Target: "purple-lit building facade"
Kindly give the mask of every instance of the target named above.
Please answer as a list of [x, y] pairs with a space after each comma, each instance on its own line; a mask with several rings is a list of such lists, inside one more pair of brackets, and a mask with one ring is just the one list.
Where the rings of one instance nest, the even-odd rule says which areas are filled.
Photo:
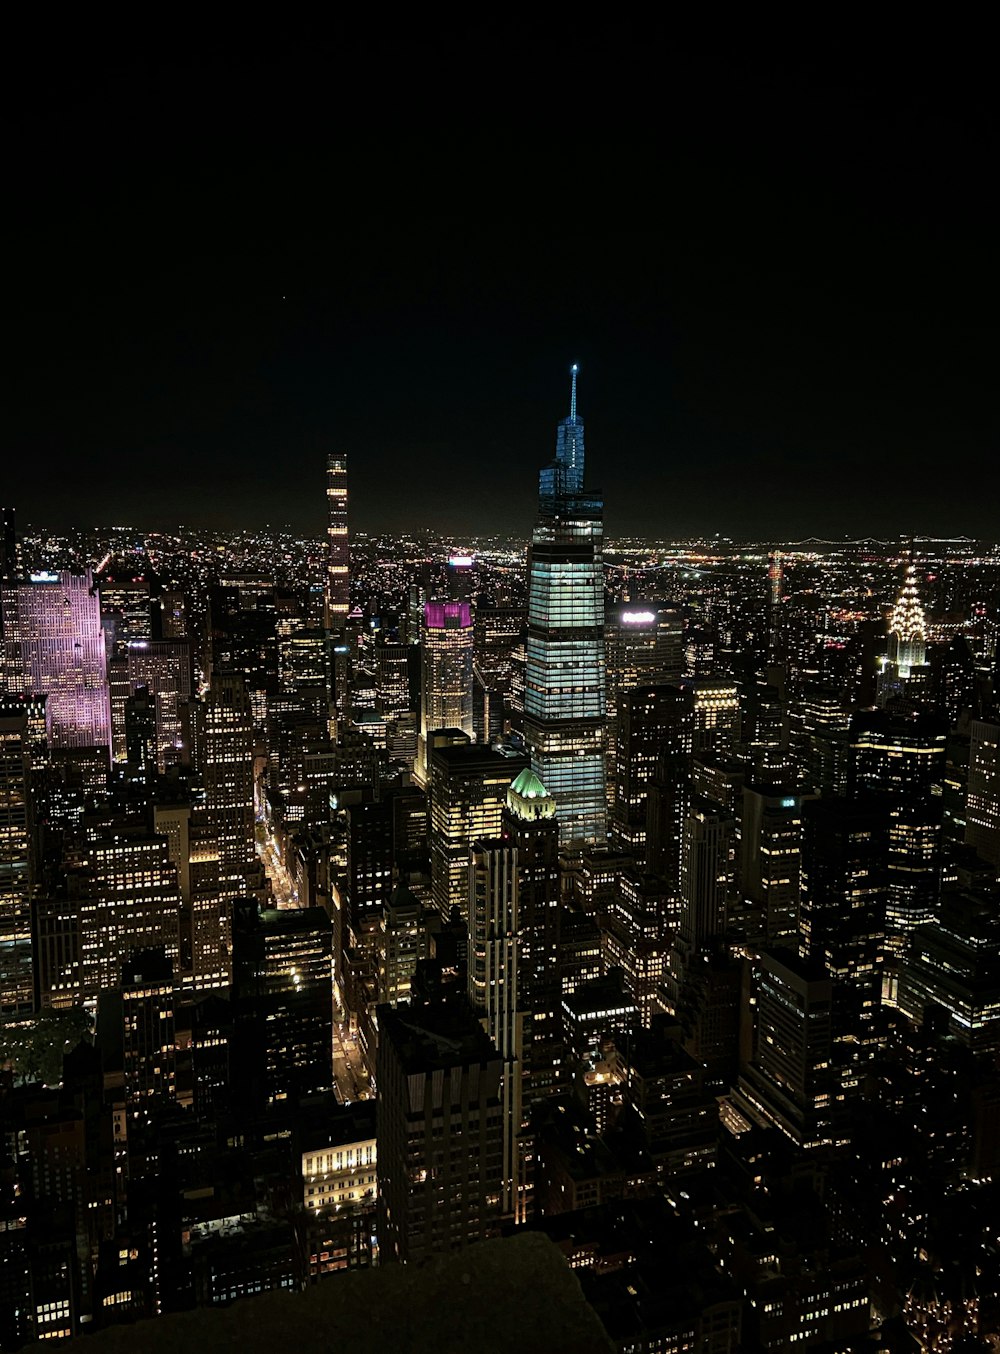
[[52, 749], [110, 747], [111, 728], [105, 640], [101, 625], [99, 598], [90, 571], [82, 575], [48, 572], [31, 575], [28, 582], [4, 586], [2, 604], [4, 618], [3, 669], [7, 690], [14, 695], [45, 694], [49, 745]]
[[424, 785], [427, 779], [427, 740], [430, 733], [441, 728], [458, 729], [473, 739], [473, 623], [470, 603], [463, 601], [426, 603], [423, 610], [422, 641], [421, 722], [415, 776]]

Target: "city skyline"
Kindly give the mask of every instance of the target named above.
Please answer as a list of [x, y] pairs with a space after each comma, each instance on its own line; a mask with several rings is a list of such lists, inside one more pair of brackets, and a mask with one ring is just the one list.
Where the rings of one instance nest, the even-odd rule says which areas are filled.
[[[556, 42], [505, 16], [421, 23], [420, 39], [367, 41], [341, 13], [270, 24], [260, 53], [251, 26], [159, 14], [149, 43], [136, 16], [60, 13], [11, 43], [7, 303], [11, 336], [0, 519], [0, 1351], [83, 1335], [139, 1348], [259, 1344], [279, 1306], [286, 1342], [359, 1348], [760, 1354], [1000, 1349], [1000, 472], [994, 372], [996, 293], [992, 49], [965, 19], [954, 53], [936, 19], [931, 47], [910, 17], [886, 35], [825, 12], [817, 39], [798, 16], [751, 14], [752, 41], [719, 14], [703, 51], [686, 47], [673, 9], [620, 35], [583, 12], [559, 16]], [[545, 1326], [566, 1281], [594, 1338]]]

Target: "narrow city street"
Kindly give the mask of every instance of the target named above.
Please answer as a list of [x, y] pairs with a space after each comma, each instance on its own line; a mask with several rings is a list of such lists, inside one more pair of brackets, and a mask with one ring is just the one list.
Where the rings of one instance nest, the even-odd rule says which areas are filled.
[[333, 1034], [333, 1067], [337, 1097], [344, 1104], [373, 1097], [371, 1081], [354, 1037], [350, 1034], [346, 1024], [335, 1024]]
[[283, 866], [274, 841], [268, 834], [266, 826], [262, 820], [258, 819], [255, 831], [257, 853], [263, 863], [274, 894], [275, 904], [279, 909], [300, 907], [298, 894], [288, 873]]

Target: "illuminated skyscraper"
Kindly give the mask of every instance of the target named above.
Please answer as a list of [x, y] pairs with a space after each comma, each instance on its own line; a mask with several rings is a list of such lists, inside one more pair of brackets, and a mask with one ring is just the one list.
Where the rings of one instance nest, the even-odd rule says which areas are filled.
[[254, 829], [253, 771], [254, 743], [252, 712], [244, 678], [236, 673], [216, 673], [202, 709], [199, 756], [205, 791], [205, 806], [208, 820], [218, 837], [221, 888], [223, 896], [234, 897], [245, 893], [248, 879], [256, 864]]
[[789, 945], [798, 940], [798, 908], [800, 888], [802, 797], [794, 787], [744, 785], [741, 826], [742, 859], [740, 873], [740, 884], [744, 899], [757, 908], [760, 933], [767, 945]]
[[856, 1065], [871, 1055], [882, 986], [882, 955], [888, 885], [884, 866], [888, 820], [883, 806], [830, 797], [804, 803], [799, 922], [799, 950], [801, 958], [823, 964], [833, 979], [833, 1035], [838, 1062], [845, 1068], [845, 1085], [856, 1080]]
[[435, 747], [430, 758], [429, 829], [433, 902], [442, 917], [447, 917], [455, 906], [468, 921], [468, 876], [470, 847], [478, 840], [499, 837], [509, 786], [524, 768], [524, 754], [511, 757], [491, 749], [465, 743]]
[[861, 710], [852, 716], [849, 739], [848, 796], [854, 800], [883, 805], [888, 814], [885, 863], [888, 883], [885, 936], [885, 960], [889, 969], [902, 958], [911, 930], [935, 917], [940, 883], [942, 802], [941, 787], [945, 771], [947, 727], [931, 716]]
[[[685, 810], [682, 805], [689, 775], [694, 725], [694, 701], [688, 684], [670, 683], [638, 686], [625, 694], [621, 703], [612, 833], [615, 843], [676, 883], [677, 872], [666, 865], [662, 848], [670, 847], [667, 853], [675, 859]], [[646, 855], [648, 829], [653, 833], [652, 856]], [[648, 823], [652, 801], [652, 824]]]
[[731, 1110], [735, 1109], [749, 1123], [772, 1123], [802, 1148], [810, 1149], [829, 1145], [833, 1135], [832, 1111], [831, 1028], [833, 982], [821, 963], [803, 960], [791, 950], [779, 949], [761, 954], [755, 976], [757, 1017], [756, 1048], [753, 1058], [741, 1071], [738, 1088], [722, 1103], [722, 1122], [732, 1126]]
[[972, 721], [968, 786], [966, 840], [985, 859], [1000, 869], [1000, 719]]
[[80, 925], [83, 997], [94, 1002], [104, 988], [119, 988], [122, 977], [122, 964], [133, 951], [162, 947], [168, 959], [176, 965], [179, 955], [180, 919], [182, 902], [177, 869], [170, 858], [167, 838], [149, 832], [144, 826], [128, 827], [119, 824], [98, 828], [88, 850], [90, 882], [81, 904]]
[[176, 1091], [173, 963], [161, 947], [133, 951], [124, 962], [121, 983], [122, 996], [124, 1087], [126, 1102], [134, 1114], [156, 1102], [173, 1099]]
[[430, 602], [423, 607], [422, 646], [421, 721], [415, 777], [422, 785], [427, 783], [429, 772], [428, 736], [436, 729], [457, 729], [473, 737], [473, 630], [471, 610], [468, 602]]
[[2, 590], [4, 672], [10, 694], [45, 695], [50, 748], [56, 748], [110, 747], [111, 735], [105, 640], [101, 625], [99, 600], [90, 574], [44, 572], [32, 575], [27, 583], [5, 585]]
[[329, 1090], [332, 1080], [333, 973], [331, 920], [322, 908], [260, 909], [256, 904], [238, 900], [233, 913], [233, 975], [232, 992], [236, 1016], [233, 1083], [241, 1082], [240, 1091], [251, 1103], [273, 1105], [297, 1095]]
[[504, 1061], [500, 1095], [503, 1114], [501, 1214], [524, 1221], [517, 1199], [525, 1197], [523, 1187], [519, 1189], [518, 1144], [522, 1126], [522, 1078], [524, 1055], [524, 1018], [518, 998], [518, 973], [521, 941], [520, 930], [517, 848], [500, 838], [472, 844], [469, 871], [469, 998]]
[[603, 557], [603, 498], [597, 493], [584, 491], [584, 426], [576, 411], [576, 365], [572, 370], [570, 415], [558, 425], [555, 459], [539, 473], [539, 515], [529, 553], [529, 587], [524, 730], [533, 769], [557, 803], [562, 845], [583, 846], [603, 843], [606, 831], [605, 765], [604, 760], [605, 683]]
[[29, 775], [30, 771], [27, 714], [0, 715], [0, 1008], [5, 1013], [31, 1010], [33, 997], [31, 927], [29, 900], [31, 861], [29, 813]]
[[919, 704], [926, 702], [931, 671], [926, 663], [927, 622], [919, 591], [915, 562], [911, 551], [907, 554], [903, 584], [888, 621], [888, 645], [886, 655], [880, 660], [877, 703], [882, 706], [892, 699], [907, 697]]
[[911, 553], [907, 560], [903, 585], [890, 617], [889, 628], [889, 659], [898, 665], [903, 676], [907, 675], [909, 669], [925, 662], [926, 620], [923, 607], [920, 600], [914, 560]]
[[559, 850], [555, 802], [529, 767], [516, 776], [508, 792], [506, 809], [502, 817], [502, 835], [517, 851], [518, 917], [520, 936], [518, 962], [518, 1006], [524, 1013], [522, 1093], [525, 1107], [559, 1090], [562, 1065], [561, 990], [561, 926]]
[[167, 838], [169, 858], [176, 868], [182, 903], [180, 953], [183, 961], [179, 967], [178, 984], [200, 990], [211, 987], [228, 986], [231, 974], [231, 898], [220, 887], [219, 847], [216, 832], [204, 821], [202, 812], [193, 810], [189, 800], [161, 801], [153, 805], [154, 832]]
[[327, 456], [327, 558], [325, 592], [325, 606], [326, 628], [337, 633], [344, 629], [349, 611], [349, 564], [347, 466], [346, 454]]
[[614, 810], [616, 781], [621, 773], [620, 731], [629, 693], [638, 686], [681, 676], [684, 664], [683, 645], [683, 618], [679, 611], [662, 607], [659, 603], [627, 602], [611, 606], [605, 617], [606, 693], [606, 743], [609, 807]]
[[192, 694], [190, 646], [185, 640], [132, 640], [127, 645], [127, 669], [129, 690], [133, 692], [138, 685], [146, 686], [154, 703], [155, 713], [157, 769], [162, 773], [170, 766], [188, 760], [189, 748], [185, 747], [183, 720], [183, 711]]

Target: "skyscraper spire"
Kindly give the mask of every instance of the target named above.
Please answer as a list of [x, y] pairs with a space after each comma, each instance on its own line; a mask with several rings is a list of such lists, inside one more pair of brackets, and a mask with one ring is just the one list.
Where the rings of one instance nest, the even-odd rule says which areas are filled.
[[563, 492], [576, 493], [582, 492], [584, 477], [584, 423], [577, 413], [577, 386], [578, 364], [571, 366], [571, 396], [570, 415], [558, 423], [555, 464], [558, 474], [558, 489]]
[[904, 698], [912, 705], [926, 702], [926, 688], [930, 670], [926, 663], [927, 618], [920, 595], [914, 552], [912, 542], [903, 553], [905, 564], [903, 582], [896, 601], [888, 617], [887, 653], [879, 661], [877, 704], [884, 708], [889, 701]]
[[555, 801], [562, 845], [572, 849], [604, 843], [606, 808], [604, 756], [605, 690], [604, 678], [603, 499], [598, 491], [584, 492], [584, 425], [576, 410], [577, 364], [571, 367], [571, 412], [558, 425], [555, 459], [540, 472], [539, 514], [529, 554], [529, 591], [524, 730], [533, 772]]
[[912, 547], [907, 550], [903, 585], [889, 619], [889, 641], [890, 657], [906, 668], [923, 663], [925, 657], [926, 617], [920, 597], [914, 556]]

